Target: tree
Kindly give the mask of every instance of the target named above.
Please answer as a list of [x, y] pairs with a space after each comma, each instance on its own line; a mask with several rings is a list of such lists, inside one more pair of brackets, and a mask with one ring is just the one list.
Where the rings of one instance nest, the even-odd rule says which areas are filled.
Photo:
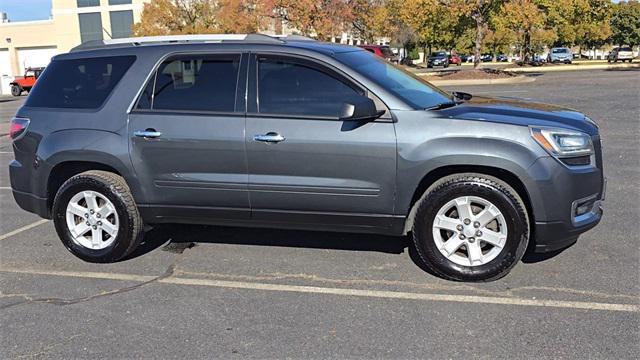
[[348, 0], [348, 6], [351, 12], [350, 17], [352, 30], [354, 35], [360, 37], [368, 43], [372, 43], [376, 37], [382, 37], [393, 32], [394, 27], [390, 20], [389, 8], [384, 0]]
[[496, 23], [508, 30], [512, 31], [518, 40], [523, 56], [524, 63], [528, 63], [531, 59], [533, 54], [532, 44], [539, 44], [545, 42], [550, 42], [554, 37], [554, 32], [550, 29], [545, 28], [546, 14], [531, 0], [510, 0], [502, 5], [499, 13], [496, 19]]
[[268, 10], [257, 0], [152, 0], [150, 3], [145, 3], [141, 17], [141, 21], [133, 25], [133, 31], [136, 36], [143, 36], [175, 34], [222, 33], [245, 33], [256, 32], [263, 26], [264, 12]]
[[640, 2], [631, 0], [627, 2], [622, 2], [614, 6], [613, 11], [613, 15], [610, 22], [612, 33], [611, 39], [614, 44], [619, 45], [624, 45], [635, 46], [640, 45]]
[[275, 18], [285, 21], [291, 27], [296, 29], [303, 35], [310, 36], [314, 36], [321, 40], [327, 40], [338, 33], [342, 32], [345, 23], [351, 20], [351, 11], [345, 0], [265, 0], [266, 8], [271, 8]]

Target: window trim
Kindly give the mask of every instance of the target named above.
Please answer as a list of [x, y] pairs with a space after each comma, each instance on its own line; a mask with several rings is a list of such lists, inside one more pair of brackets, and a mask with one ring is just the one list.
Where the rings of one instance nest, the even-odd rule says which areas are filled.
[[[244, 115], [246, 112], [246, 106], [245, 95], [240, 91], [247, 89], [242, 85], [242, 81], [246, 78], [246, 71], [247, 53], [240, 51], [209, 51], [169, 52], [158, 59], [138, 90], [136, 95], [126, 111], [127, 114], [173, 114], [215, 116], [213, 115], [227, 116]], [[238, 73], [236, 81], [236, 92], [234, 102], [234, 111], [230, 112], [220, 111], [194, 110], [170, 109], [136, 109], [139, 103], [145, 89], [148, 85], [150, 81], [154, 81], [154, 89], [158, 71], [162, 64], [173, 59], [188, 57], [225, 56], [237, 56], [239, 59]]]
[[281, 58], [287, 60], [293, 59], [305, 63], [315, 69], [337, 79], [350, 87], [361, 91], [362, 95], [370, 98], [385, 111], [384, 115], [373, 122], [396, 122], [391, 114], [389, 108], [380, 98], [359, 82], [337, 67], [319, 59], [303, 55], [286, 53], [275, 51], [258, 51], [256, 52], [251, 52], [249, 58], [249, 70], [247, 78], [247, 117], [256, 118], [277, 118], [313, 120], [340, 121], [339, 117], [329, 116], [319, 116], [295, 114], [286, 114], [264, 113], [259, 113], [259, 83], [258, 62], [260, 57], [268, 57]]

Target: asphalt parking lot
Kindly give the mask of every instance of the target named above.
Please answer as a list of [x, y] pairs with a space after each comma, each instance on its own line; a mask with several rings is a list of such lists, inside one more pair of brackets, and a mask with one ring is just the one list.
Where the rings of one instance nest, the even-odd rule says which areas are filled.
[[[56, 236], [52, 223], [20, 210], [12, 199], [6, 166], [13, 157], [7, 136], [0, 137], [0, 358], [493, 358], [637, 358], [640, 353], [640, 119], [640, 70], [633, 69], [613, 71], [581, 71], [539, 74], [535, 82], [509, 85], [454, 87], [458, 90], [480, 95], [517, 97], [564, 105], [582, 111], [600, 123], [603, 141], [605, 172], [609, 180], [604, 219], [600, 225], [582, 236], [577, 244], [561, 252], [543, 256], [529, 254], [506, 278], [488, 284], [467, 284], [444, 281], [421, 270], [407, 239], [368, 235], [192, 226], [162, 226], [150, 231], [142, 248], [131, 259], [115, 264], [98, 265], [81, 262], [66, 251]], [[0, 121], [6, 123], [24, 99], [0, 98]]]

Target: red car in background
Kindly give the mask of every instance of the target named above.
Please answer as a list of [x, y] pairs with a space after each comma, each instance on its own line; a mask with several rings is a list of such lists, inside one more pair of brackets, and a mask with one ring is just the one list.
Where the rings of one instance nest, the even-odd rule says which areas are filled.
[[462, 60], [460, 56], [455, 52], [451, 52], [449, 55], [449, 64], [455, 64], [458, 66], [460, 66], [462, 64]]
[[390, 47], [385, 45], [358, 45], [358, 47], [362, 48], [368, 51], [373, 53], [378, 56], [384, 58], [384, 59], [393, 63], [398, 63], [400, 59], [398, 55], [394, 54]]
[[11, 94], [14, 96], [20, 96], [24, 90], [25, 91], [29, 92], [36, 82], [40, 75], [44, 69], [42, 66], [37, 68], [27, 68], [23, 77], [19, 79], [17, 79], [10, 83], [11, 89]]

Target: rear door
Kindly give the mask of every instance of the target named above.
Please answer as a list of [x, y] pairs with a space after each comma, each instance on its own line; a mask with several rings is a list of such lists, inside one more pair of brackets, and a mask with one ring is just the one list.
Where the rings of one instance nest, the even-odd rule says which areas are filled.
[[[310, 223], [320, 222], [326, 226], [335, 223], [348, 225], [386, 227], [389, 214], [393, 214], [394, 204], [396, 165], [396, 142], [394, 125], [388, 113], [376, 121], [362, 122], [338, 120], [337, 115], [350, 98], [367, 95], [367, 91], [334, 68], [316, 61], [289, 55], [260, 54], [251, 56], [246, 140], [249, 174], [249, 188], [253, 219], [258, 220]], [[385, 106], [378, 101], [381, 110]]]
[[244, 138], [246, 60], [238, 53], [209, 53], [172, 56], [162, 63], [145, 88], [129, 118], [130, 152], [134, 168], [142, 186], [147, 203], [142, 206], [151, 206], [154, 216], [168, 218], [183, 218], [200, 217], [242, 219], [249, 218], [250, 212], [247, 188], [247, 174]]

